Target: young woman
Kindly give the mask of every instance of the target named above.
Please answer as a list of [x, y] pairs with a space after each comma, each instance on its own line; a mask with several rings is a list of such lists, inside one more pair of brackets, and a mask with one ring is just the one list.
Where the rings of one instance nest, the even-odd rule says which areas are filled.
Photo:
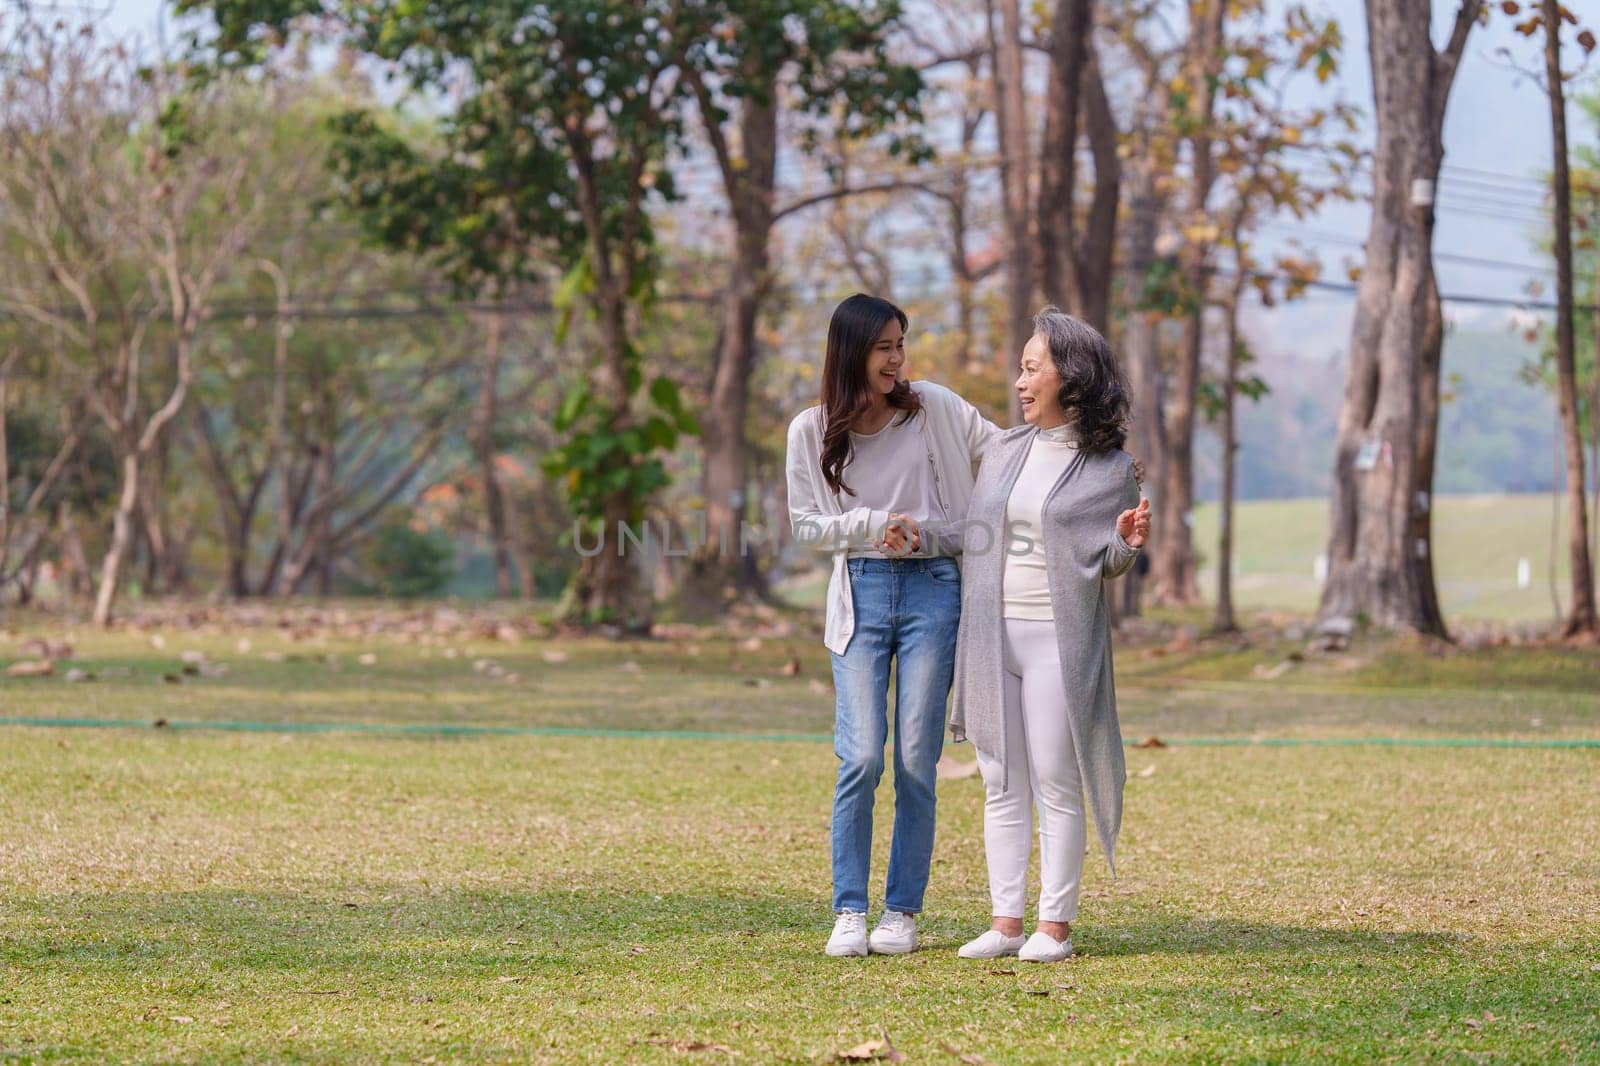
[[[917, 948], [915, 917], [922, 909], [934, 838], [936, 765], [941, 754], [961, 600], [959, 523], [965, 518], [973, 486], [973, 467], [998, 429], [955, 393], [931, 383], [904, 381], [906, 314], [885, 300], [857, 293], [838, 305], [829, 324], [820, 403], [796, 416], [789, 427], [786, 460], [788, 503], [796, 541], [833, 554], [823, 641], [831, 654], [836, 693], [835, 751], [839, 761], [832, 815], [833, 931], [825, 950], [832, 956], [905, 953]], [[887, 874], [885, 914], [869, 938], [866, 923], [875, 788], [882, 776], [888, 722], [887, 693], [891, 664], [895, 667], [894, 765], [895, 820]]]
[[[1122, 449], [1129, 408], [1125, 388], [1108, 344], [1098, 331], [1050, 307], [1035, 317], [1035, 333], [1023, 350], [1017, 388], [1026, 424], [1006, 431], [989, 445], [977, 477], [969, 513], [969, 541], [979, 527], [1003, 531], [1004, 551], [967, 552], [951, 734], [973, 740], [985, 789], [985, 841], [993, 915], [991, 929], [958, 950], [965, 959], [1017, 955], [1025, 961], [1059, 961], [1071, 956], [1070, 922], [1076, 918], [1085, 846], [1085, 792], [1108, 863], [1113, 863], [1125, 776], [1123, 748], [1115, 703], [1109, 621], [1102, 583], [1130, 569], [1149, 534], [1149, 504], [1140, 494], [1134, 462]], [[1035, 933], [1023, 939], [1024, 896], [1034, 806], [1038, 806], [1042, 885]]]

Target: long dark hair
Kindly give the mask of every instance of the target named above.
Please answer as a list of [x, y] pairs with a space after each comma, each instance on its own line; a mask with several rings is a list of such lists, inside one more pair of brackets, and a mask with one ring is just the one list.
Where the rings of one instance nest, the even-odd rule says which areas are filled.
[[[908, 328], [909, 318], [899, 307], [881, 298], [859, 293], [844, 299], [833, 312], [828, 331], [822, 381], [823, 435], [821, 469], [832, 492], [855, 494], [843, 481], [842, 470], [852, 457], [849, 430], [856, 418], [872, 410], [872, 395], [866, 379], [867, 360], [882, 331], [891, 319], [898, 320], [903, 331]], [[885, 397], [889, 405], [904, 412], [906, 419], [921, 409], [921, 400], [903, 380]]]
[[1086, 323], [1051, 306], [1043, 309], [1034, 318], [1034, 331], [1046, 339], [1050, 355], [1061, 381], [1058, 393], [1058, 401], [1068, 421], [1076, 426], [1082, 449], [1089, 453], [1102, 453], [1124, 447], [1130, 408], [1128, 390], [1110, 346], [1102, 334]]

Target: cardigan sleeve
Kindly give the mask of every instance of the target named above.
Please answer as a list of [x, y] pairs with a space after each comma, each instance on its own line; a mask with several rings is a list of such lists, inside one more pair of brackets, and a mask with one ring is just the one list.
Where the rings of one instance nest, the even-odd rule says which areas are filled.
[[789, 426], [786, 455], [786, 480], [791, 532], [796, 543], [811, 550], [831, 552], [856, 544], [864, 545], [888, 523], [889, 511], [860, 506], [838, 513], [823, 510], [824, 486], [820, 469], [820, 449], [806, 432], [803, 418], [796, 418]]
[[971, 463], [977, 464], [983, 457], [990, 445], [1004, 430], [983, 416], [977, 408], [957, 392], [934, 382], [923, 381], [917, 383], [920, 394], [926, 401], [940, 405], [949, 425], [954, 427]]
[[[1116, 528], [1114, 522], [1109, 543], [1104, 558], [1102, 574], [1105, 579], [1113, 579], [1121, 576], [1131, 569], [1138, 556], [1140, 549], [1129, 545]], [[1134, 476], [1133, 467], [1130, 459], [1121, 491], [1117, 513], [1138, 508], [1140, 497], [1140, 487]]]
[[957, 394], [953, 394], [959, 406], [959, 420], [965, 431], [970, 459], [975, 463], [981, 461], [990, 444], [1002, 431], [996, 424], [985, 418], [975, 406]]

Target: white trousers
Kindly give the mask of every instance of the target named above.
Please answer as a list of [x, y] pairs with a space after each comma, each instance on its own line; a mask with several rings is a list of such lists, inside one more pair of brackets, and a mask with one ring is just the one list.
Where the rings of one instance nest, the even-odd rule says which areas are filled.
[[[1042, 882], [1037, 920], [1066, 922], [1076, 920], [1086, 845], [1085, 808], [1079, 766], [1068, 719], [1054, 621], [1003, 618], [1005, 746], [1007, 767], [996, 755], [977, 751], [979, 769], [986, 787], [985, 838], [993, 916], [1023, 918], [1034, 806], [1038, 808]], [[1001, 791], [1005, 770], [1009, 769], [1009, 789]]]

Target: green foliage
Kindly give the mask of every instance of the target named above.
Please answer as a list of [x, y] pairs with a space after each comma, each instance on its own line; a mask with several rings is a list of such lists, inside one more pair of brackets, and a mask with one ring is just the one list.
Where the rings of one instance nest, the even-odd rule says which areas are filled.
[[1156, 311], [1168, 317], [1182, 317], [1193, 313], [1199, 303], [1198, 296], [1187, 283], [1182, 265], [1176, 256], [1157, 258], [1144, 273], [1142, 286], [1133, 306], [1135, 311]]
[[370, 240], [385, 247], [422, 254], [437, 261], [458, 289], [471, 294], [485, 281], [536, 280], [546, 265], [535, 248], [571, 249], [581, 243], [581, 230], [570, 207], [571, 187], [561, 155], [542, 139], [512, 135], [505, 127], [515, 121], [504, 109], [488, 108], [476, 97], [458, 114], [442, 122], [432, 145], [421, 146], [393, 129], [393, 124], [371, 111], [346, 111], [327, 121], [335, 137], [329, 153], [330, 166], [342, 183], [345, 201]]
[[[647, 389], [652, 411], [639, 423], [617, 419], [586, 380], [575, 384], [565, 396], [552, 425], [565, 439], [544, 455], [541, 466], [546, 475], [561, 482], [574, 517], [593, 526], [604, 518], [607, 501], [623, 492], [633, 504], [626, 520], [635, 522], [643, 518], [644, 502], [671, 481], [660, 456], [672, 452], [683, 434], [693, 435], [701, 431], [697, 419], [684, 405], [678, 385], [670, 378], [658, 375]], [[642, 384], [637, 351], [629, 350], [629, 401], [635, 397]]]
[[416, 531], [402, 518], [397, 517], [376, 529], [364, 560], [377, 590], [385, 596], [405, 598], [428, 596], [441, 590], [453, 575], [454, 549], [449, 540], [437, 534]]

